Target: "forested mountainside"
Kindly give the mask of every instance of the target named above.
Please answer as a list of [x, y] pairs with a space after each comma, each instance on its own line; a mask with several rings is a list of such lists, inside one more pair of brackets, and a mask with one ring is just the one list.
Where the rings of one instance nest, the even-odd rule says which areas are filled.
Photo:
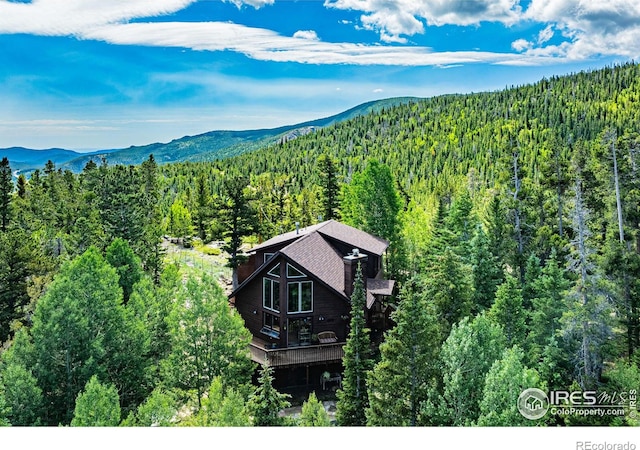
[[[88, 163], [79, 175], [50, 164], [13, 184], [9, 159], [0, 164], [0, 338], [6, 349], [0, 356], [0, 420], [15, 425], [88, 424], [86, 401], [103, 402], [111, 424], [150, 425], [153, 411], [163, 424], [202, 425], [283, 425], [273, 414], [288, 402], [270, 388], [270, 371], [264, 370], [257, 389], [250, 384], [251, 372], [245, 349], [248, 336], [213, 279], [194, 275], [192, 268], [170, 264], [161, 242], [164, 234], [196, 242], [222, 241], [228, 267], [235, 270], [242, 259], [242, 249], [284, 231], [334, 218], [390, 240], [385, 268], [399, 284], [392, 317], [396, 324], [373, 354], [349, 338], [343, 388], [338, 393], [337, 425], [639, 425], [630, 397], [639, 387], [640, 305], [640, 65], [628, 63], [489, 93], [442, 96], [390, 107], [326, 127], [288, 141], [223, 160], [159, 165], [153, 156], [137, 167]], [[548, 415], [534, 421], [522, 416], [514, 405], [525, 388], [617, 394], [624, 407], [623, 415]], [[186, 405], [193, 414], [177, 419], [176, 411]], [[366, 355], [354, 363], [348, 355]]]

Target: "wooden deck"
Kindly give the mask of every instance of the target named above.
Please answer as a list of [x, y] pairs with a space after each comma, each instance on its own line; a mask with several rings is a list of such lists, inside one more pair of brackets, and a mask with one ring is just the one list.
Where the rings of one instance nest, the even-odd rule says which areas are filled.
[[341, 362], [344, 355], [343, 347], [345, 343], [339, 342], [328, 344], [313, 345], [284, 348], [269, 348], [266, 342], [254, 337], [250, 345], [251, 358], [254, 362], [267, 365], [276, 368], [281, 368], [310, 365], [324, 363]]

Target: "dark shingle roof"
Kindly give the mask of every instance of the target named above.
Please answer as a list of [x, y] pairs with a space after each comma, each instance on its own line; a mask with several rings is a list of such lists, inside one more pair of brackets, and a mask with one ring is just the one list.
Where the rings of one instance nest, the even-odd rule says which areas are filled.
[[251, 251], [256, 251], [261, 250], [296, 240], [316, 232], [330, 238], [344, 243], [354, 248], [358, 248], [362, 250], [366, 253], [382, 255], [390, 243], [383, 239], [349, 226], [333, 220], [329, 220], [318, 224], [289, 232], [276, 236], [253, 248]]
[[322, 236], [317, 233], [312, 233], [296, 241], [282, 249], [281, 252], [299, 266], [306, 272], [314, 275], [330, 287], [344, 295], [344, 264], [341, 256]]
[[395, 283], [395, 280], [388, 280], [373, 278], [367, 278], [367, 308], [371, 308], [375, 300], [375, 295], [392, 296]]

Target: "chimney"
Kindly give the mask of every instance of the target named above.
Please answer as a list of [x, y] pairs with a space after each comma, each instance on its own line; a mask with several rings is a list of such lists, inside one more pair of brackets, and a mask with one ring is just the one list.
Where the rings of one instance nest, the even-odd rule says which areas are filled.
[[296, 235], [300, 234], [299, 233], [299, 230], [300, 222], [295, 221], [297, 222], [295, 222], [296, 231]]
[[366, 288], [366, 279], [368, 255], [361, 253], [356, 247], [351, 253], [343, 257], [344, 267], [344, 290], [346, 295], [350, 298], [353, 291], [358, 264], [360, 262], [363, 281]]

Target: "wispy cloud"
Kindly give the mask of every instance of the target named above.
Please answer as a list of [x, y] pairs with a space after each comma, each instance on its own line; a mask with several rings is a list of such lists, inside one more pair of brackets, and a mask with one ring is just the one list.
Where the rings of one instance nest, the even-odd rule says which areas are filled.
[[[406, 37], [427, 32], [429, 26], [455, 25], [460, 26], [479, 25], [485, 22], [499, 23], [508, 27], [520, 23], [539, 23], [547, 26], [529, 39], [518, 39], [512, 43], [512, 48], [518, 52], [527, 51], [526, 55], [532, 59], [525, 62], [532, 64], [555, 60], [581, 60], [600, 55], [612, 55], [633, 58], [640, 56], [640, 3], [636, 0], [532, 0], [528, 2], [517, 0], [357, 0], [325, 0], [325, 7], [346, 10], [361, 11], [360, 23], [355, 26], [378, 32], [382, 42], [407, 42]], [[555, 31], [561, 32], [563, 43], [551, 45], [547, 43], [555, 36]], [[522, 64], [523, 60], [499, 61], [505, 63]]]
[[[640, 4], [635, 0], [532, 0], [525, 11], [518, 0], [325, 0], [326, 8], [355, 10], [363, 13], [357, 26], [378, 32], [383, 43], [396, 45], [370, 45], [348, 42], [324, 42], [311, 30], [300, 30], [292, 36], [284, 36], [272, 30], [224, 22], [154, 22], [152, 18], [179, 12], [196, 0], [34, 0], [30, 3], [19, 3], [0, 0], [0, 33], [24, 33], [55, 36], [71, 36], [122, 45], [163, 46], [210, 51], [234, 51], [256, 60], [318, 64], [383, 65], [406, 66], [440, 66], [469, 63], [483, 63], [527, 65], [589, 58], [594, 55], [616, 55], [634, 58], [640, 55]], [[512, 44], [513, 52], [463, 51], [434, 51], [430, 48], [411, 45], [398, 45], [408, 42], [406, 37], [425, 32], [429, 26], [452, 25], [478, 25], [484, 22], [496, 22], [508, 26], [525, 21], [547, 25], [538, 35], [515, 40]], [[241, 7], [247, 5], [257, 9], [272, 4], [275, 0], [225, 0]], [[562, 43], [548, 44], [556, 31], [562, 36]]]

